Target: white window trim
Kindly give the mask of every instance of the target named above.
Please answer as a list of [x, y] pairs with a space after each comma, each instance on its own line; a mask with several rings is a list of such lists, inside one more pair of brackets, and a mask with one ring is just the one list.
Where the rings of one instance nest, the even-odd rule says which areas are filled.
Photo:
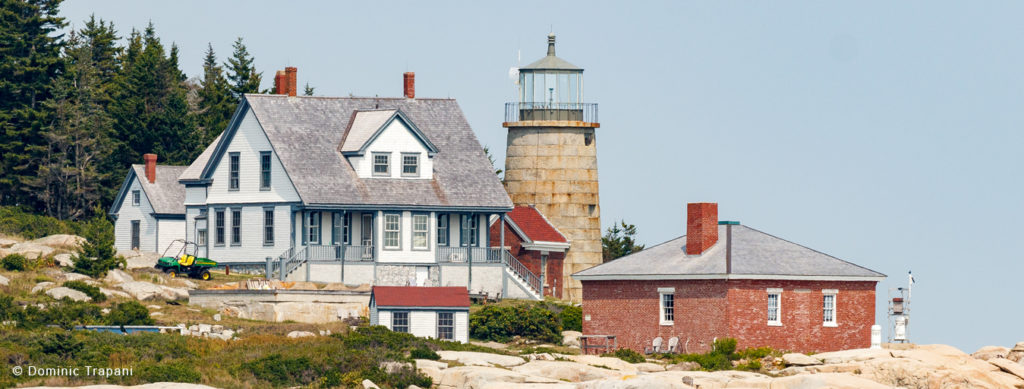
[[141, 202], [141, 191], [139, 190], [133, 190], [132, 193], [132, 205], [135, 206], [140, 206]]
[[[392, 162], [390, 156], [391, 158], [391, 152], [372, 152], [371, 155], [371, 159], [370, 163], [371, 169], [371, 177], [391, 177], [391, 171], [390, 167]], [[388, 170], [385, 172], [377, 172], [376, 169], [377, 164], [376, 159], [378, 156], [382, 156], [386, 158], [386, 161], [384, 161], [384, 165]]]
[[838, 289], [822, 289], [823, 300], [824, 302], [824, 296], [828, 295], [833, 296], [832, 319], [834, 319], [830, 322], [826, 322], [823, 320], [822, 327], [838, 327]]
[[[387, 213], [384, 213], [382, 231], [383, 231], [382, 242], [382, 249], [390, 251], [402, 251], [402, 226], [404, 217], [402, 213], [392, 212]], [[398, 218], [397, 226], [397, 230], [388, 230], [388, 217], [393, 216]], [[397, 245], [389, 246], [388, 243], [388, 233], [393, 233], [397, 234]]]
[[768, 326], [783, 326], [781, 319], [782, 315], [781, 299], [783, 290], [782, 288], [768, 288], [766, 291], [768, 296], [774, 294], [777, 296], [776, 301], [777, 304], [776, 309], [776, 320], [768, 320], [767, 323]]
[[[430, 251], [430, 230], [431, 223], [430, 214], [422, 213], [412, 213], [411, 218], [411, 250], [418, 251]], [[416, 217], [422, 217], [426, 219], [425, 224], [425, 229], [421, 231], [417, 231], [416, 226]], [[416, 238], [417, 234], [423, 234], [425, 238], [423, 246], [416, 246]]]
[[[674, 318], [676, 313], [675, 296], [675, 288], [658, 288], [659, 295], [658, 299], [659, 315], [659, 325], [666, 326], [670, 326], [674, 325]], [[673, 295], [673, 320], [665, 320], [665, 313], [664, 296], [667, 295]]]
[[[401, 155], [401, 176], [408, 178], [419, 178], [421, 174], [420, 173], [420, 153], [406, 153], [404, 151]], [[406, 165], [405, 160], [406, 157], [413, 157], [416, 159], [416, 163], [414, 165], [417, 170], [413, 173], [406, 173], [405, 170]]]

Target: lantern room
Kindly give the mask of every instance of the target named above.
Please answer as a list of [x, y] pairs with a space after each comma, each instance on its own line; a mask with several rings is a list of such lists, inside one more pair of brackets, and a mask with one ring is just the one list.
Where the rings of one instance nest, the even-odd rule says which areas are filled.
[[583, 86], [583, 69], [576, 66], [560, 58], [555, 55], [555, 36], [552, 32], [548, 37], [547, 55], [539, 60], [519, 69], [519, 101], [517, 109], [519, 116], [518, 120], [559, 120], [584, 121]]

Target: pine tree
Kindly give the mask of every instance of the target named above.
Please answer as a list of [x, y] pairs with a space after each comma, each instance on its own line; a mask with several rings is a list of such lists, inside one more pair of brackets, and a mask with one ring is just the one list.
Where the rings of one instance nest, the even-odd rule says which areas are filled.
[[640, 251], [644, 249], [644, 245], [637, 245], [635, 239], [637, 233], [637, 229], [635, 225], [625, 223], [623, 220], [615, 224], [607, 230], [602, 240], [603, 262], [607, 262], [632, 253]]
[[232, 56], [225, 65], [228, 70], [227, 78], [230, 82], [230, 88], [232, 95], [236, 100], [240, 100], [242, 95], [246, 93], [260, 93], [260, 88], [262, 73], [255, 70], [254, 61], [253, 57], [249, 53], [240, 36], [233, 45], [234, 50]]
[[65, 53], [67, 71], [55, 81], [54, 98], [47, 102], [46, 108], [53, 113], [53, 122], [43, 133], [43, 138], [46, 142], [45, 155], [40, 164], [37, 176], [27, 182], [43, 206], [46, 213], [59, 219], [77, 219], [86, 216], [107, 197], [112, 197], [115, 186], [111, 185], [110, 175], [101, 170], [101, 163], [110, 155], [111, 147], [109, 136], [113, 123], [105, 109], [110, 100], [107, 94], [108, 85], [103, 82], [103, 71], [94, 60], [95, 53], [108, 56], [100, 60], [108, 64], [113, 56], [114, 51], [96, 50], [93, 44], [105, 45], [109, 42], [95, 41], [89, 37], [72, 32]]
[[223, 70], [218, 64], [212, 45], [208, 44], [203, 66], [204, 74], [198, 92], [197, 111], [198, 119], [198, 137], [197, 141], [201, 147], [205, 147], [225, 129], [237, 105], [237, 101], [233, 97], [227, 81], [224, 77]]
[[314, 90], [315, 88], [310, 86], [308, 82], [305, 85], [304, 92], [304, 96], [313, 96], [314, 94]]
[[37, 205], [30, 189], [24, 184], [36, 175], [40, 159], [45, 155], [45, 145], [40, 133], [50, 119], [44, 104], [52, 96], [53, 80], [62, 72], [64, 63], [60, 56], [60, 51], [63, 45], [63, 34], [56, 33], [65, 26], [64, 18], [58, 17], [59, 0], [0, 0], [0, 204], [24, 204]]

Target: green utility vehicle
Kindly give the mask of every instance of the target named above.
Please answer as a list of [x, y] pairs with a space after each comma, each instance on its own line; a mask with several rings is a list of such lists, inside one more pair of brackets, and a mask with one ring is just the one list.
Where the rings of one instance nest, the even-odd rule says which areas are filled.
[[177, 239], [170, 244], [156, 264], [155, 268], [160, 270], [172, 277], [176, 277], [183, 275], [204, 280], [209, 280], [211, 275], [209, 270], [217, 266], [217, 262], [211, 260], [207, 258], [195, 257], [198, 247], [196, 243], [181, 239]]

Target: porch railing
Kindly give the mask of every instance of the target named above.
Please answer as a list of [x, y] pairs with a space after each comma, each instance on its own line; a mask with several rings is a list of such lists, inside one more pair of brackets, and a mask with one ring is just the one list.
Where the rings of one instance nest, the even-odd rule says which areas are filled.
[[310, 249], [308, 259], [318, 261], [329, 260], [340, 261], [343, 257], [345, 261], [374, 261], [373, 249], [372, 245], [361, 246], [353, 245], [312, 245], [307, 247]]
[[475, 263], [502, 263], [501, 248], [473, 247], [452, 247], [438, 246], [436, 252], [436, 258], [439, 263], [465, 263], [471, 260]]
[[515, 274], [525, 281], [529, 286], [533, 288], [533, 291], [542, 296], [543, 296], [542, 285], [541, 279], [531, 271], [510, 253], [504, 249], [500, 249], [502, 262]]

